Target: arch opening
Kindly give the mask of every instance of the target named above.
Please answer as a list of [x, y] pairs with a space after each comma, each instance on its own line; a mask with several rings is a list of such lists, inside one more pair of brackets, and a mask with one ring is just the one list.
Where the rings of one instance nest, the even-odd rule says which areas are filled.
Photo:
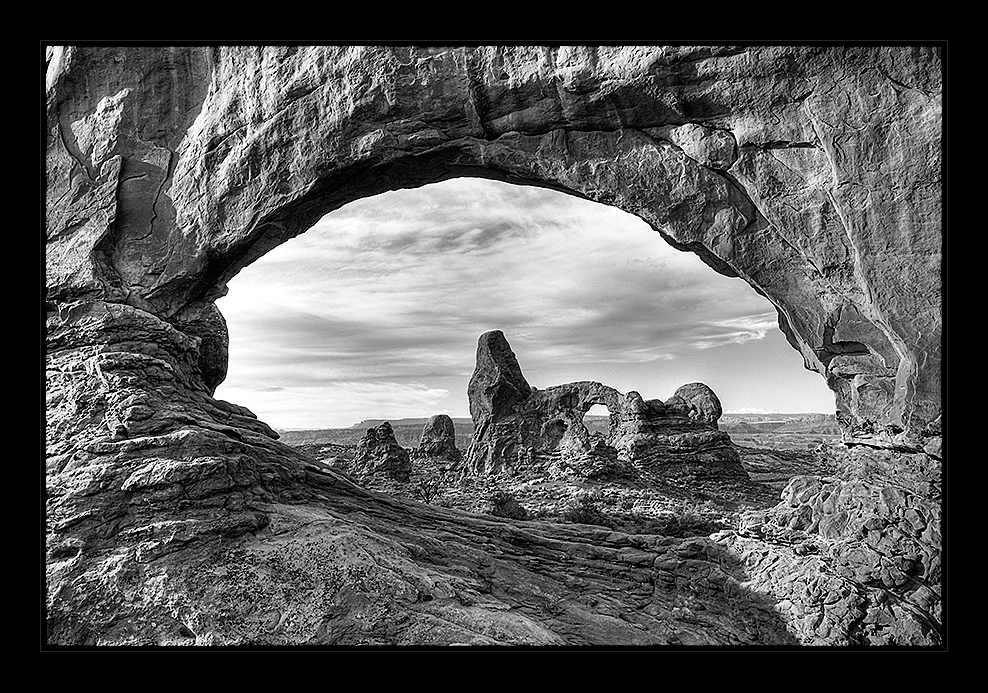
[[[741, 280], [718, 275], [692, 254], [674, 249], [644, 221], [619, 209], [542, 187], [522, 186], [484, 178], [460, 177], [415, 188], [394, 190], [347, 204], [325, 216], [308, 231], [270, 251], [229, 281], [229, 293], [216, 303], [227, 319], [230, 338], [230, 367], [215, 396], [245, 405], [276, 429], [343, 428], [368, 419], [427, 417], [441, 412], [462, 420], [470, 416], [465, 396], [478, 334], [491, 329], [504, 330], [523, 357], [526, 374], [536, 387], [591, 379], [649, 399], [669, 397], [684, 382], [704, 381], [721, 396], [726, 411], [752, 409], [833, 413], [833, 394], [817, 374], [807, 371], [779, 328], [775, 308]], [[767, 392], [780, 382], [781, 364], [786, 364], [789, 384], [773, 402]]]
[[608, 443], [611, 433], [611, 425], [610, 418], [613, 413], [606, 405], [601, 403], [591, 405], [583, 416], [582, 423], [587, 430], [591, 437], [596, 436]]

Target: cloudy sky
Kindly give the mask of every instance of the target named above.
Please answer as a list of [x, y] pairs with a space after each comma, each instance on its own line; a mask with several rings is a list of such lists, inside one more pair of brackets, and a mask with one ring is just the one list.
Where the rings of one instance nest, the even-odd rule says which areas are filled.
[[503, 330], [530, 384], [540, 388], [581, 380], [597, 380], [624, 392], [635, 389], [646, 399], [668, 399], [681, 384], [700, 381], [715, 389], [726, 411], [834, 412], [834, 398], [821, 377], [804, 369], [801, 356], [784, 341], [773, 307], [741, 280], [719, 276], [692, 254], [675, 251], [642, 221], [620, 210], [547, 190], [462, 178], [416, 189], [391, 192], [347, 205], [242, 271], [229, 284], [229, 294], [217, 303], [230, 326], [230, 371], [215, 396], [245, 406], [274, 428], [348, 427], [364, 419], [425, 417], [440, 413], [469, 418], [466, 387], [474, 367], [477, 339], [485, 330]]

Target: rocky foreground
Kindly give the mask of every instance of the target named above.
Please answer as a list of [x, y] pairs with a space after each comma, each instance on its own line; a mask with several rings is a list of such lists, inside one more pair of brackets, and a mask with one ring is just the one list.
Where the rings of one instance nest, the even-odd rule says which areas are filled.
[[[620, 576], [619, 592], [634, 585], [634, 599], [609, 592], [608, 607], [588, 609], [578, 617], [599, 622], [601, 640], [563, 639], [565, 644], [843, 645], [930, 645], [940, 643], [940, 580], [939, 485], [929, 483], [940, 470], [924, 466], [924, 458], [830, 444], [814, 451], [737, 448], [745, 476], [636, 474], [604, 480], [532, 469], [491, 476], [456, 475], [454, 465], [435, 467], [416, 449], [420, 464], [401, 482], [382, 474], [362, 477], [373, 489], [396, 501], [418, 500], [439, 508], [466, 511], [484, 525], [496, 518], [508, 518], [538, 547], [561, 533], [571, 541], [638, 549], [639, 560], [648, 555], [654, 572], [636, 585], [617, 566], [631, 555], [625, 552], [595, 554]], [[350, 446], [312, 445], [300, 448], [314, 460], [351, 470], [359, 451]], [[558, 605], [571, 618], [582, 608], [570, 603], [582, 589], [597, 589], [578, 572], [563, 580], [570, 588]], [[878, 491], [872, 484], [904, 462], [915, 465], [897, 484], [896, 491]], [[543, 576], [554, 573], [551, 559], [540, 565], [540, 551], [520, 560]], [[639, 632], [629, 636], [599, 615], [610, 615], [635, 625]], [[572, 571], [565, 546], [557, 544], [558, 570]], [[584, 570], [590, 570], [596, 559], [577, 550]], [[510, 576], [514, 590], [528, 577]], [[423, 440], [431, 433], [431, 421], [423, 430]], [[733, 603], [730, 608], [722, 601], [726, 594]]]
[[[634, 490], [596, 496], [596, 516], [541, 513], [532, 499], [553, 495], [524, 480], [511, 488], [535, 519], [525, 520], [450, 508], [359, 488], [332, 470], [272, 442], [258, 448], [250, 440], [224, 445], [279, 455], [281, 475], [295, 482], [276, 492], [266, 488], [249, 453], [237, 467], [217, 467], [204, 457], [189, 461], [134, 459], [115, 505], [101, 508], [91, 490], [97, 479], [51, 498], [55, 511], [69, 507], [76, 511], [53, 527], [49, 549], [49, 643], [73, 645], [265, 645], [386, 646], [503, 645], [609, 646], [684, 645], [932, 645], [940, 643], [938, 492], [922, 483], [934, 469], [918, 469], [902, 478], [902, 460], [859, 448], [835, 460], [834, 475], [794, 477], [773, 506], [764, 495], [722, 494], [666, 496], [663, 504], [631, 506], [624, 515], [609, 501], [631, 498]], [[873, 485], [876, 472], [897, 476], [895, 491]], [[572, 489], [561, 485], [555, 498], [572, 508]], [[486, 488], [473, 499], [490, 500]]]
[[[734, 478], [732, 499], [711, 480], [707, 508], [724, 510], [732, 500], [737, 523], [731, 527], [659, 523], [622, 524], [597, 516], [518, 519], [443, 507], [364, 489], [345, 475], [278, 441], [248, 412], [212, 398], [183, 379], [180, 335], [137, 311], [108, 307], [97, 314], [61, 316], [75, 324], [51, 353], [51, 378], [76, 374], [52, 406], [77, 433], [48, 460], [48, 643], [52, 645], [567, 645], [932, 645], [940, 642], [939, 468], [914, 455], [856, 447], [833, 459], [833, 475], [793, 477], [774, 506], [763, 495], [745, 508]], [[70, 338], [86, 327], [107, 335], [108, 322], [116, 324], [121, 339], [94, 349]], [[156, 329], [173, 350], [154, 355], [133, 347], [132, 335]], [[696, 502], [696, 487], [677, 475], [681, 501]], [[103, 424], [109, 412], [120, 418], [112, 433]], [[385, 472], [382, 479], [407, 484]]]

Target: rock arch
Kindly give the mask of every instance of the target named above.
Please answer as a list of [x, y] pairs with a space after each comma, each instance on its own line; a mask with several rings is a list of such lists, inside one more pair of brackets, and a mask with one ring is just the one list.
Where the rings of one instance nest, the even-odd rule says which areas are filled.
[[[307, 228], [323, 214], [359, 197], [462, 175], [481, 175], [511, 182], [544, 185], [613, 205], [640, 216], [677, 247], [695, 252], [717, 271], [742, 277], [777, 305], [782, 331], [835, 390], [849, 436], [915, 447], [939, 415], [939, 144], [940, 140], [939, 55], [935, 48], [698, 47], [517, 47], [421, 48], [362, 46], [51, 49], [48, 69], [49, 300], [60, 302], [88, 296], [142, 308], [217, 345], [212, 303], [239, 268]], [[216, 364], [203, 367], [216, 381], [224, 369]], [[222, 338], [208, 358], [222, 362]]]

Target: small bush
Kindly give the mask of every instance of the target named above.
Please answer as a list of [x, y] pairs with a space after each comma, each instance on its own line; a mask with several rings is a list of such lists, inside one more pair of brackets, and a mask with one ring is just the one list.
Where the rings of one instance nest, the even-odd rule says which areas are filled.
[[447, 480], [443, 475], [435, 474], [429, 474], [419, 478], [412, 484], [411, 493], [413, 498], [423, 503], [430, 504], [443, 494], [447, 485]]
[[513, 519], [526, 519], [528, 516], [528, 512], [515, 498], [511, 493], [500, 491], [491, 494], [488, 514], [498, 517]]
[[729, 527], [721, 522], [693, 512], [686, 512], [681, 514], [656, 517], [650, 517], [637, 514], [624, 515], [616, 519], [616, 528], [630, 534], [653, 534], [672, 537], [683, 538], [699, 536], [706, 536]]
[[569, 508], [562, 513], [562, 520], [569, 522], [582, 524], [601, 525], [609, 527], [612, 526], [612, 522], [604, 512], [599, 508], [599, 502], [589, 495], [584, 495], [578, 500], [576, 505]]

